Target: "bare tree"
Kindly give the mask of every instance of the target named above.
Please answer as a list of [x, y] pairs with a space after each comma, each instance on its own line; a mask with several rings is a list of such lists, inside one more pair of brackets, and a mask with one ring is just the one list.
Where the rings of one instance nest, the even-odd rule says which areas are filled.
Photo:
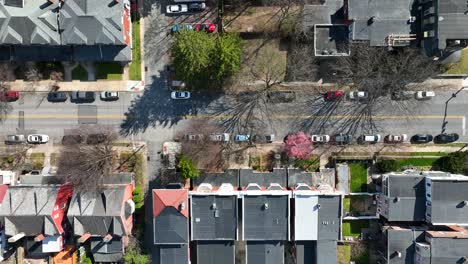
[[116, 154], [112, 143], [116, 140], [118, 135], [111, 128], [105, 127], [80, 128], [74, 131], [75, 135], [79, 135], [86, 138], [85, 144], [65, 145], [58, 159], [58, 169], [57, 174], [62, 176], [78, 190], [94, 190], [98, 188], [102, 185], [104, 179], [112, 175], [116, 164]]
[[265, 90], [270, 88], [275, 85], [279, 84], [284, 81], [286, 70], [286, 58], [278, 55], [278, 51], [274, 49], [273, 45], [267, 45], [262, 49], [261, 49], [254, 59], [254, 60], [250, 68], [251, 73], [254, 78], [261, 80], [265, 83]]
[[[12, 64], [8, 63], [0, 63], [0, 93], [2, 93], [9, 90], [9, 88], [8, 81], [12, 81], [15, 80], [15, 77], [13, 69]], [[0, 96], [0, 121], [3, 121], [7, 115], [11, 112], [12, 108], [6, 97]]]

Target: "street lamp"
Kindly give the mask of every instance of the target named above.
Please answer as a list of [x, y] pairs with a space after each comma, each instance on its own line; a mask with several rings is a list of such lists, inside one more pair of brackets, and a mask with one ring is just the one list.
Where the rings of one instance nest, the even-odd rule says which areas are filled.
[[463, 89], [468, 88], [468, 86], [462, 86], [459, 90], [454, 93], [452, 93], [451, 97], [445, 102], [445, 106], [444, 117], [442, 124], [442, 129], [441, 133], [443, 134], [445, 132], [446, 126], [448, 123], [447, 119], [446, 121], [448, 107], [448, 103], [457, 96], [457, 94], [461, 92]]

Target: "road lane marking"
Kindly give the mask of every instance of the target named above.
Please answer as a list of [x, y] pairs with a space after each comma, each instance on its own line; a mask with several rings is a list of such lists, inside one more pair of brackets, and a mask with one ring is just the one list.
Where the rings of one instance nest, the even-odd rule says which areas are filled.
[[465, 136], [466, 132], [466, 118], [467, 117], [463, 116], [462, 121], [462, 135]]
[[[281, 119], [297, 118], [302, 119], [323, 118], [334, 119], [343, 119], [364, 118], [361, 116], [331, 115], [332, 116], [321, 115], [273, 115], [268, 118]], [[16, 118], [25, 119], [69, 119], [78, 118], [79, 115], [26, 115], [22, 116], [14, 115], [8, 115], [5, 119], [18, 119]], [[423, 116], [420, 115], [416, 116], [372, 116], [373, 119], [442, 119], [445, 117], [442, 115], [433, 115]], [[233, 115], [199, 115], [195, 116], [191, 115], [187, 115], [183, 116], [177, 116], [177, 118], [194, 119], [226, 119], [236, 117]], [[95, 116], [79, 116], [81, 118], [87, 118], [110, 119], [122, 119], [132, 117], [131, 115], [99, 115]], [[447, 116], [444, 118], [451, 119], [460, 119], [464, 120], [466, 116]], [[240, 118], [245, 118], [244, 116]]]

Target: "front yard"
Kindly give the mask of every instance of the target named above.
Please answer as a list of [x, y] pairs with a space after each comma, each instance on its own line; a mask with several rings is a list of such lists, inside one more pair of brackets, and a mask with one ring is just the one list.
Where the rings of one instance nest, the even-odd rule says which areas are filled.
[[351, 177], [351, 187], [350, 185], [351, 192], [366, 192], [367, 190], [368, 177], [367, 173], [367, 169], [365, 165], [361, 163], [350, 163], [349, 165]]
[[129, 66], [129, 79], [132, 80], [141, 80], [141, 59], [140, 38], [140, 23], [139, 19], [135, 18], [132, 22], [132, 61]]
[[353, 220], [351, 221], [343, 221], [342, 226], [342, 232], [343, 236], [359, 237], [361, 234], [361, 229], [364, 228], [368, 228], [369, 226], [369, 221], [367, 220]]
[[446, 65], [446, 66], [447, 72], [446, 70], [445, 74], [468, 74], [468, 48], [465, 48], [462, 52], [460, 61], [457, 63]]

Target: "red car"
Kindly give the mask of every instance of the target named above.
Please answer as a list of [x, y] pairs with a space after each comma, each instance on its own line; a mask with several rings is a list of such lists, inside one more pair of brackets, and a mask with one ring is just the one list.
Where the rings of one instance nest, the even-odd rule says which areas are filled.
[[196, 24], [194, 27], [195, 31], [206, 31], [207, 33], [211, 33], [215, 31], [216, 30], [216, 26], [214, 24], [210, 23], [206, 23], [202, 24]]
[[334, 101], [338, 100], [343, 97], [344, 93], [341, 91], [331, 91], [324, 94], [324, 100], [327, 101]]
[[19, 92], [17, 91], [1, 91], [0, 94], [0, 100], [9, 101], [7, 102], [15, 101], [19, 99]]

